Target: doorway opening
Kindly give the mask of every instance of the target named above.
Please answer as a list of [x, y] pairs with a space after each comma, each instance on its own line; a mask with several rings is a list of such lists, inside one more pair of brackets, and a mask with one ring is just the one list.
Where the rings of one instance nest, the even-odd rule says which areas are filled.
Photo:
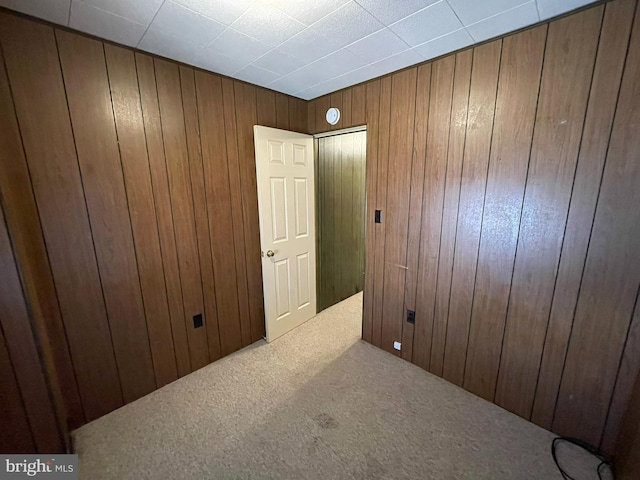
[[315, 135], [316, 234], [317, 310], [319, 312], [363, 290], [364, 282], [366, 187], [366, 126]]

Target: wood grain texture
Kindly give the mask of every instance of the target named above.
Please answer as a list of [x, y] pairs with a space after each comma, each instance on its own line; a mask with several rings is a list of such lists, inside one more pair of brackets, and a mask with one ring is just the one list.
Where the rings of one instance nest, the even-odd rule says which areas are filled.
[[530, 416], [532, 407], [564, 232], [589, 93], [603, 10], [595, 8], [554, 23], [549, 29], [538, 103], [535, 132], [531, 149], [528, 177], [522, 212], [499, 370], [495, 402], [506, 409], [525, 417]]
[[422, 203], [421, 238], [418, 260], [418, 269], [413, 350], [413, 363], [425, 369], [429, 369], [430, 360], [438, 260], [446, 168], [455, 64], [455, 57], [450, 56], [434, 62], [432, 66], [429, 117]]
[[348, 128], [354, 126], [352, 119], [352, 89], [345, 89], [342, 93], [342, 105], [341, 114], [342, 128]]
[[614, 462], [617, 478], [621, 480], [632, 480], [637, 479], [640, 475], [640, 377], [637, 378], [630, 400], [629, 405], [624, 417], [624, 425], [617, 440]]
[[277, 127], [276, 116], [275, 92], [260, 88], [257, 88], [257, 121], [259, 125], [275, 128]]
[[197, 71], [195, 75], [201, 133], [204, 177], [214, 268], [221, 347], [221, 354], [225, 355], [242, 347], [235, 258], [228, 253], [235, 250], [234, 237], [227, 233], [233, 231], [233, 223], [231, 211], [231, 196], [229, 180], [228, 165], [225, 157], [226, 143], [222, 97], [222, 87], [220, 79]]
[[330, 100], [330, 96], [324, 96], [319, 98], [314, 101], [315, 107], [314, 112], [315, 116], [314, 125], [314, 130], [310, 130], [310, 133], [317, 133], [326, 132], [331, 130], [331, 126], [326, 120], [326, 113], [331, 104]]
[[205, 188], [203, 177], [203, 161], [201, 147], [201, 138], [193, 69], [180, 66], [180, 78], [187, 144], [189, 159], [190, 178], [191, 182], [197, 239], [206, 324], [207, 342], [210, 361], [217, 360], [221, 355], [216, 297], [211, 248], [210, 229], [208, 219]]
[[[531, 46], [534, 55], [522, 56], [515, 50], [507, 50], [500, 71], [490, 159], [476, 272], [476, 279], [463, 384], [464, 388], [493, 401], [508, 298], [522, 205], [536, 108], [542, 59], [542, 50], [538, 42], [532, 41]], [[500, 42], [493, 42], [494, 54], [497, 62], [500, 56]]]
[[410, 191], [407, 187], [411, 182], [411, 168], [413, 148], [413, 129], [415, 109], [417, 73], [416, 69], [409, 69], [393, 75], [391, 79], [391, 104], [389, 134], [389, 150], [386, 183], [385, 233], [386, 237], [384, 248], [383, 322], [381, 340], [382, 348], [400, 356], [398, 351], [393, 348], [394, 342], [402, 340], [402, 329], [406, 314], [404, 304], [405, 278], [407, 267], [407, 244], [410, 198]]
[[385, 260], [384, 255], [385, 251], [386, 229], [387, 216], [386, 207], [387, 189], [386, 185], [388, 172], [389, 154], [389, 141], [392, 77], [385, 77], [380, 82], [380, 93], [377, 159], [376, 198], [375, 210], [381, 210], [381, 222], [374, 224], [375, 232], [374, 267], [376, 280], [373, 291], [372, 343], [382, 348], [381, 340], [383, 324], [383, 301], [385, 266]]
[[[53, 275], [86, 419], [92, 420], [120, 406], [123, 400], [104, 303], [73, 139], [54, 34], [51, 28], [6, 14], [0, 13], [0, 37], [34, 191]], [[48, 142], [41, 142], [41, 131], [49, 132]], [[34, 96], [34, 92], [47, 92], [46, 96]], [[92, 318], [92, 323], [85, 323], [84, 318]], [[24, 57], [31, 60], [27, 63], [23, 62]]]
[[227, 158], [229, 169], [229, 180], [231, 196], [231, 208], [233, 223], [233, 234], [234, 238], [237, 281], [241, 329], [243, 346], [251, 344], [251, 325], [248, 301], [248, 292], [246, 258], [244, 254], [245, 236], [243, 220], [243, 211], [238, 155], [235, 101], [232, 81], [223, 77], [222, 85], [225, 126], [225, 132], [227, 140]]
[[307, 107], [307, 133], [312, 134], [316, 133], [316, 100], [308, 102]]
[[79, 163], [108, 317], [124, 399], [128, 402], [143, 396], [156, 388], [134, 244], [119, 152], [102, 43], [66, 32], [57, 31], [56, 35]]
[[[325, 118], [326, 130], [336, 130], [340, 129], [345, 128], [343, 113], [344, 108], [343, 105], [343, 91], [339, 91], [331, 94], [326, 97], [329, 98], [329, 107], [334, 108], [334, 107], [339, 109], [341, 113], [339, 121], [335, 125], [331, 125], [327, 123]], [[326, 115], [326, 110], [325, 108], [323, 115]]]
[[472, 61], [473, 57], [471, 50], [458, 53], [455, 57], [455, 71], [452, 95], [451, 114], [451, 124], [449, 130], [449, 140], [442, 215], [442, 222], [437, 270], [437, 279], [435, 297], [430, 365], [430, 372], [442, 377], [448, 317], [457, 225], [458, 209], [467, 124]]
[[280, 93], [275, 93], [276, 117], [276, 127], [280, 129], [289, 130], [290, 126], [289, 117], [289, 103], [288, 96]]
[[[638, 128], [640, 124], [640, 104], [637, 100], [640, 92], [640, 13], [637, 10], [611, 136], [579, 297], [553, 424], [554, 431], [570, 433], [598, 445], [604, 427], [622, 351], [627, 336], [640, 281], [640, 245], [637, 240], [640, 236], [640, 213], [636, 207], [639, 201], [640, 166], [633, 155], [640, 147]], [[603, 328], [601, 319], [606, 319], [607, 328]]]
[[135, 55], [141, 101], [152, 185], [156, 210], [160, 244], [162, 256], [172, 330], [172, 334], [177, 366], [178, 376], [183, 376], [191, 372], [191, 362], [189, 351], [181, 282], [169, 185], [162, 133], [162, 127], [159, 108], [153, 57], [137, 53]]
[[52, 402], [46, 376], [42, 367], [32, 325], [33, 313], [24, 294], [19, 272], [15, 260], [13, 247], [8, 233], [2, 208], [0, 208], [0, 272], [0, 324], [15, 376], [35, 447], [38, 452], [64, 452], [61, 435], [56, 418], [56, 411]]
[[180, 275], [181, 279], [186, 328], [191, 364], [191, 368], [195, 370], [209, 363], [206, 327], [208, 322], [207, 318], [202, 328], [194, 329], [192, 316], [205, 313], [194, 212], [182, 101], [178, 65], [162, 60], [155, 60], [156, 79], [167, 170], [177, 249]]
[[4, 205], [7, 224], [14, 238], [15, 250], [25, 283], [33, 286], [33, 302], [39, 305], [43, 315], [44, 326], [48, 335], [56, 371], [66, 407], [68, 419], [71, 428], [76, 428], [84, 423], [85, 419], [63, 323], [40, 221], [24, 151], [3, 57], [0, 51], [0, 149], [3, 153], [0, 157], [0, 196]]
[[[256, 102], [256, 88], [240, 82], [234, 82], [234, 88], [235, 92], [239, 163], [242, 188], [242, 200], [245, 237], [245, 253], [247, 264], [249, 306], [251, 321], [251, 342], [262, 339], [265, 335], [264, 304], [262, 282], [262, 269], [256, 172], [255, 150], [253, 138], [253, 126], [257, 123]], [[304, 115], [306, 122], [306, 109]]]
[[[365, 223], [365, 278], [363, 298], [363, 317], [362, 336], [364, 340], [373, 343], [373, 314], [375, 277], [375, 254], [376, 232], [375, 215], [377, 191], [378, 145], [379, 115], [380, 81], [373, 81], [366, 84], [366, 94], [365, 111], [367, 127], [366, 162], [366, 200]], [[311, 105], [309, 109], [311, 116]]]
[[[407, 269], [405, 283], [404, 303], [407, 310], [416, 311], [416, 297], [422, 216], [422, 206], [427, 136], [429, 117], [431, 74], [432, 69], [430, 63], [417, 68], [415, 117], [410, 188], [410, 195], [407, 244]], [[414, 325], [403, 321], [401, 357], [409, 361], [412, 360], [413, 353]]]
[[352, 126], [359, 126], [366, 123], [366, 107], [367, 93], [365, 84], [361, 84], [352, 88], [351, 111], [351, 122]]
[[531, 418], [534, 423], [550, 429], [572, 324], [596, 203], [618, 95], [636, 0], [613, 1], [606, 5], [582, 138], [560, 260], [544, 346]]
[[146, 317], [156, 382], [158, 386], [162, 386], [178, 378], [162, 259], [147, 151], [134, 55], [131, 51], [111, 45], [104, 45], [115, 120], [128, 204], [137, 256], [142, 294]]

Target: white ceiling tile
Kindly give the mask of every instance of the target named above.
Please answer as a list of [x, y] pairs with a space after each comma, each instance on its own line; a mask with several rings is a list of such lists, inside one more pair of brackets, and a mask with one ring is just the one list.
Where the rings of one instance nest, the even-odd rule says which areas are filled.
[[341, 47], [352, 43], [362, 38], [383, 28], [385, 26], [359, 5], [352, 1], [312, 25], [312, 29], [321, 34], [338, 43]]
[[271, 46], [276, 46], [293, 36], [305, 28], [303, 24], [281, 12], [281, 11], [269, 5], [261, 3], [256, 3], [251, 7], [237, 20], [232, 25], [234, 29], [259, 40], [264, 43]]
[[320, 85], [321, 86], [314, 86], [298, 92], [294, 95], [305, 100], [310, 100], [318, 97], [326, 93], [330, 93], [324, 87]]
[[274, 73], [256, 66], [254, 65], [247, 65], [247, 66], [235, 73], [234, 77], [245, 81], [263, 86], [266, 86], [281, 77]]
[[595, 0], [537, 0], [538, 9], [541, 20], [545, 20], [583, 6], [594, 2]]
[[127, 18], [137, 23], [148, 25], [162, 4], [164, 0], [82, 0], [86, 3], [119, 16]]
[[237, 57], [228, 56], [218, 52], [213, 51], [209, 49], [205, 49], [200, 56], [194, 60], [193, 65], [214, 72], [230, 76], [247, 65], [249, 63]]
[[307, 28], [295, 36], [280, 45], [278, 49], [305, 62], [312, 62], [341, 48], [340, 44], [315, 32], [314, 30]]
[[284, 76], [270, 84], [269, 88], [286, 93], [293, 94], [301, 90], [308, 88], [310, 84], [309, 82], [297, 81], [288, 77], [289, 76]]
[[274, 49], [252, 63], [255, 65], [264, 68], [280, 75], [285, 75], [304, 66], [304, 62], [277, 49]]
[[386, 74], [406, 67], [412, 65], [422, 62], [423, 58], [419, 54], [412, 50], [407, 50], [374, 63], [367, 66], [368, 69], [369, 67], [377, 72], [374, 77]]
[[473, 39], [465, 29], [461, 29], [446, 35], [442, 36], [413, 48], [414, 51], [421, 55], [423, 59], [428, 60], [442, 55], [447, 53], [452, 52], [470, 45], [474, 43]]
[[316, 84], [331, 78], [332, 74], [317, 68], [313, 65], [308, 65], [283, 77], [274, 83], [275, 86], [279, 82], [285, 83], [296, 91], [305, 89]]
[[440, 1], [390, 26], [391, 30], [395, 32], [398, 36], [411, 46], [415, 46], [459, 29], [463, 27], [460, 21], [446, 2]]
[[132, 46], [136, 46], [145, 31], [146, 26], [91, 6], [77, 0], [73, 0], [71, 8], [70, 21], [69, 26], [78, 30], [126, 45]]
[[1, 6], [58, 24], [64, 25], [68, 25], [69, 12], [71, 0], [31, 0], [27, 1], [23, 0], [0, 0], [0, 6]]
[[184, 40], [164, 33], [151, 26], [148, 30], [139, 44], [137, 48], [165, 57], [177, 60], [185, 63], [192, 64], [202, 56], [204, 52], [203, 48]]
[[227, 28], [224, 32], [213, 41], [206, 49], [237, 59], [247, 65], [273, 48], [255, 39], [241, 33], [231, 28]]
[[479, 21], [515, 7], [527, 2], [527, 0], [485, 0], [481, 1], [467, 0], [446, 0], [465, 26], [475, 23]]
[[396, 0], [354, 0], [357, 2], [384, 24], [389, 25], [422, 9], [430, 5], [435, 3], [440, 0], [404, 0], [400, 1]]
[[263, 2], [271, 5], [306, 25], [310, 25], [325, 16], [334, 11], [351, 0], [329, 0], [309, 2], [310, 1], [290, 0], [263, 0]]
[[176, 0], [176, 2], [208, 17], [225, 24], [229, 25], [239, 18], [250, 6], [254, 4], [258, 0], [235, 0], [231, 1], [227, 0]]
[[203, 47], [208, 45], [226, 29], [226, 26], [222, 24], [171, 1], [166, 1], [161, 8], [152, 23], [152, 27], [159, 31], [183, 39], [192, 43]]
[[313, 68], [318, 72], [322, 72], [329, 77], [339, 76], [363, 66], [368, 62], [349, 51], [345, 49], [343, 49], [326, 56], [310, 65]]
[[378, 60], [401, 52], [410, 48], [405, 43], [390, 30], [385, 28], [362, 39], [348, 46], [347, 49], [353, 53], [361, 57], [369, 62], [374, 62]]
[[530, 2], [468, 26], [467, 30], [476, 42], [480, 42], [521, 28], [538, 22], [538, 14], [535, 1]]

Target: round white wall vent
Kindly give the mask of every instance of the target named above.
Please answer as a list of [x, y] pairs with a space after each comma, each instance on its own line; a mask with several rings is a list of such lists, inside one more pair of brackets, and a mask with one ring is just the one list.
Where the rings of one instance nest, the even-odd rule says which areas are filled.
[[338, 108], [332, 107], [327, 110], [326, 114], [326, 118], [327, 122], [331, 125], [336, 125], [338, 122], [340, 118], [340, 112]]

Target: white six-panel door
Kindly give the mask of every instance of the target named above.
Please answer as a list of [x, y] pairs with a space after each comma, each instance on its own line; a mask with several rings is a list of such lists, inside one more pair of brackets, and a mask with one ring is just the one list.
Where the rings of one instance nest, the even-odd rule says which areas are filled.
[[313, 317], [316, 313], [315, 213], [313, 136], [260, 126], [254, 126], [258, 196], [262, 258], [263, 282], [267, 341], [272, 341]]

